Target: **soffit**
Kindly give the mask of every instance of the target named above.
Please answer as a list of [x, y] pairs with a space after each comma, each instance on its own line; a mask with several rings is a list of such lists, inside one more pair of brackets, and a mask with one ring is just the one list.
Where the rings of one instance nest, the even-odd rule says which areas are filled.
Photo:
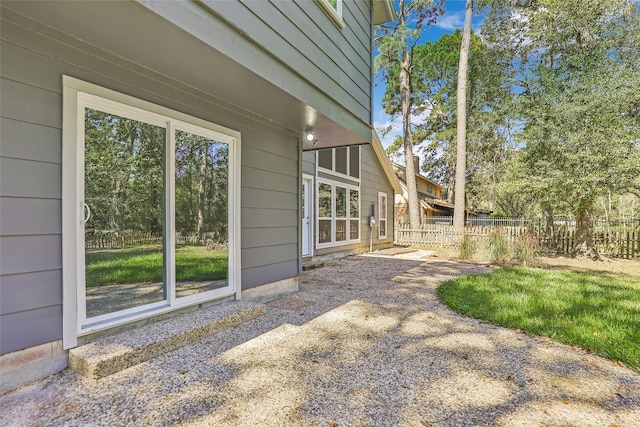
[[[58, 31], [74, 42], [74, 48], [98, 55], [104, 51], [121, 58], [123, 63], [132, 62], [181, 85], [186, 85], [200, 92], [205, 96], [220, 99], [223, 104], [228, 103], [262, 119], [283, 126], [300, 135], [308, 125], [312, 125], [320, 143], [316, 146], [304, 142], [303, 149], [315, 149], [371, 142], [370, 127], [358, 121], [349, 112], [344, 111], [319, 90], [313, 97], [316, 104], [308, 105], [229, 57], [205, 42], [153, 12], [154, 2], [142, 4], [133, 2], [57, 1], [2, 1], [2, 7], [15, 12], [24, 18], [25, 26], [32, 20], [44, 25], [53, 38]], [[242, 44], [242, 36], [232, 29], [217, 25], [208, 29], [216, 32], [217, 41], [222, 44]], [[282, 78], [295, 78], [280, 64], [263, 59], [262, 67], [275, 67], [282, 74]], [[306, 84], [300, 80], [299, 85]]]

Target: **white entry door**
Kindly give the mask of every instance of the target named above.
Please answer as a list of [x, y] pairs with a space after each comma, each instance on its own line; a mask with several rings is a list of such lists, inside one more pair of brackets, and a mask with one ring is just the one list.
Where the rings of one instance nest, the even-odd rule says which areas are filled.
[[306, 175], [303, 177], [302, 196], [302, 256], [312, 256], [312, 250], [311, 246], [313, 241], [312, 236], [312, 228], [313, 184], [313, 178]]

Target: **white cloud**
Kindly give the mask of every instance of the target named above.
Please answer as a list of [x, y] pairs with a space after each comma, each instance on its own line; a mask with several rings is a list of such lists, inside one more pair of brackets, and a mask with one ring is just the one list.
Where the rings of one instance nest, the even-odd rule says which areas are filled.
[[[400, 117], [398, 117], [393, 120], [388, 116], [384, 115], [387, 117], [382, 117], [382, 121], [374, 121], [374, 127], [378, 133], [382, 144], [385, 149], [389, 147], [393, 142], [396, 136], [402, 135], [402, 121]], [[392, 129], [385, 135], [382, 134], [382, 129], [386, 129], [388, 128]]]
[[[396, 136], [402, 136], [402, 120], [401, 116], [398, 116], [393, 119], [382, 111], [379, 111], [378, 116], [379, 120], [374, 121], [374, 127], [379, 134], [382, 145], [386, 148], [392, 144]], [[411, 124], [419, 124], [427, 119], [431, 111], [432, 110], [428, 108], [418, 115], [411, 115]], [[382, 130], [390, 129], [386, 135], [382, 135]]]
[[446, 31], [454, 31], [458, 29], [462, 30], [464, 22], [464, 11], [455, 11], [457, 12], [446, 13], [438, 19], [434, 26], [442, 29]]

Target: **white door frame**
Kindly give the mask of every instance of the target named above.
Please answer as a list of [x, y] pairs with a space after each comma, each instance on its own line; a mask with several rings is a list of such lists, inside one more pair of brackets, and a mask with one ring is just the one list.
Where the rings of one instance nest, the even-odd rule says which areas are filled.
[[302, 205], [304, 214], [301, 217], [301, 228], [302, 232], [301, 245], [302, 250], [301, 251], [303, 257], [313, 255], [313, 231], [314, 215], [313, 210], [314, 202], [314, 177], [311, 175], [303, 174], [302, 184], [304, 196], [302, 201]]
[[[62, 228], [63, 250], [63, 349], [76, 348], [80, 336], [205, 302], [231, 296], [240, 299], [241, 292], [240, 209], [240, 133], [206, 121], [142, 100], [67, 76], [63, 76], [63, 180], [62, 193], [63, 209]], [[175, 252], [173, 216], [169, 213], [174, 211], [173, 153], [175, 149], [174, 130], [178, 129], [206, 136], [229, 145], [229, 190], [228, 213], [229, 255], [228, 286], [194, 295], [180, 298], [168, 298], [163, 301], [86, 319], [85, 260], [85, 246], [84, 225], [86, 212], [84, 205], [84, 117], [86, 107], [109, 112], [149, 123], [154, 123], [167, 128], [168, 140], [165, 144], [167, 173], [165, 211], [169, 223], [167, 233], [169, 242], [165, 245], [169, 257]], [[165, 268], [168, 293], [173, 295], [175, 285], [174, 262], [167, 262]]]

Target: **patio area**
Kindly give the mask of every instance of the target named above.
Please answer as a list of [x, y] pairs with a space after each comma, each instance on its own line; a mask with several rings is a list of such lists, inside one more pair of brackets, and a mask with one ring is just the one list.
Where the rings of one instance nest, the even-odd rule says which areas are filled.
[[304, 272], [300, 278], [300, 291], [266, 303], [265, 314], [234, 327], [99, 380], [88, 379], [69, 370], [0, 396], [0, 425], [123, 425], [338, 426], [342, 425], [419, 426], [534, 425], [637, 426], [640, 419], [640, 374], [582, 350], [457, 315], [440, 303], [434, 292], [439, 282], [462, 275], [488, 273], [489, 267], [454, 262], [430, 256], [428, 252], [395, 253], [383, 252], [326, 262], [324, 267]]

